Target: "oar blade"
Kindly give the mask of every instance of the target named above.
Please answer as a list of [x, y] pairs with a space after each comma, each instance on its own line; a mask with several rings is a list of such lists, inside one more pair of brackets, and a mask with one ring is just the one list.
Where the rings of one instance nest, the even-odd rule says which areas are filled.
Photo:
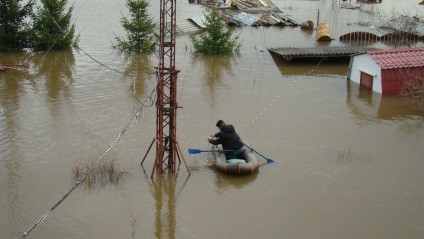
[[188, 153], [191, 154], [198, 154], [202, 152], [202, 150], [198, 149], [188, 149]]

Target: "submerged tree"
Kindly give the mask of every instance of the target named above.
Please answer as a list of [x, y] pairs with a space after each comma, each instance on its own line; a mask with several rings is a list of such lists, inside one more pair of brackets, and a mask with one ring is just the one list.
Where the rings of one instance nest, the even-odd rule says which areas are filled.
[[239, 51], [241, 44], [237, 42], [239, 38], [239, 36], [232, 38], [232, 34], [230, 29], [226, 29], [221, 17], [215, 9], [210, 14], [206, 15], [205, 13], [205, 32], [198, 37], [191, 38], [194, 47], [197, 52], [204, 54], [213, 55], [224, 54], [228, 54]]
[[124, 15], [121, 19], [121, 23], [124, 28], [126, 32], [126, 40], [118, 36], [114, 38], [118, 42], [111, 47], [124, 52], [136, 52], [147, 53], [151, 52], [156, 48], [157, 42], [154, 36], [154, 31], [155, 25], [152, 19], [148, 13], [149, 2], [145, 0], [127, 0], [126, 5], [130, 12], [130, 18], [124, 17]]
[[37, 12], [32, 16], [33, 20], [33, 39], [32, 46], [34, 50], [60, 50], [69, 49], [72, 47], [77, 46], [79, 39], [79, 35], [75, 35], [75, 24], [71, 24], [71, 20], [73, 8], [73, 5], [66, 10], [67, 0], [40, 0], [42, 5], [37, 8]]
[[410, 67], [412, 68], [408, 68], [401, 70], [399, 70], [399, 76], [400, 74], [403, 78], [403, 84], [400, 90], [400, 94], [403, 96], [410, 96], [414, 99], [415, 103], [415, 104], [420, 110], [424, 110], [424, 74], [418, 69], [420, 68]]
[[29, 25], [26, 21], [28, 16], [32, 13], [33, 1], [31, 0], [27, 1], [23, 5], [21, 4], [22, 0], [1, 0], [0, 3], [0, 51], [19, 50], [28, 47], [29, 39]]
[[406, 68], [408, 69], [401, 71], [400, 69], [400, 75], [404, 76], [403, 77], [403, 85], [401, 89], [401, 94], [405, 96], [422, 97], [424, 97], [424, 74], [418, 70], [413, 68]]

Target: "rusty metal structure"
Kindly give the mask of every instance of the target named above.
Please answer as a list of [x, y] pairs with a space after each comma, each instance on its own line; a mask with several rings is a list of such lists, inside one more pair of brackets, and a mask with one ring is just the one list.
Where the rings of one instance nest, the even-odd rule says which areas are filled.
[[151, 176], [153, 178], [155, 171], [163, 173], [166, 168], [175, 173], [177, 160], [181, 163], [181, 157], [190, 175], [190, 172], [179, 145], [176, 134], [177, 132], [177, 109], [180, 108], [177, 102], [177, 76], [179, 72], [175, 67], [176, 23], [176, 0], [160, 0], [160, 30], [159, 65], [156, 70], [158, 80], [156, 92], [157, 92], [156, 109], [157, 114], [156, 119], [156, 137], [150, 145], [148, 150], [141, 163], [142, 165], [154, 142], [156, 142], [156, 153], [155, 160]]

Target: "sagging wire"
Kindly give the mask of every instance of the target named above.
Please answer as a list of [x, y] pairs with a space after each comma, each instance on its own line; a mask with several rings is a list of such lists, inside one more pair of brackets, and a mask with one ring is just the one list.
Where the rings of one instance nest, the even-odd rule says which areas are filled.
[[[253, 33], [252, 27], [250, 27], [249, 26], [252, 37], [255, 51], [257, 63], [256, 61], [256, 68], [250, 67], [250, 72], [254, 70], [253, 80], [254, 82], [257, 78], [258, 71], [260, 59], [258, 52], [262, 51], [260, 50], [255, 40], [255, 37]], [[260, 38], [260, 41], [262, 41], [262, 38]], [[250, 73], [249, 75], [251, 75]]]
[[[81, 51], [91, 59], [96, 62], [102, 66], [125, 76], [134, 77], [133, 75], [130, 75], [112, 68], [101, 62], [93, 57], [81, 48], [79, 46], [75, 45], [74, 44], [74, 49], [78, 51]], [[50, 13], [51, 12], [47, 9], [46, 8], [47, 12], [56, 26], [60, 29], [62, 33], [65, 32], [61, 27], [56, 21]], [[53, 47], [57, 40], [57, 38], [54, 43], [50, 48], [49, 50]], [[72, 41], [74, 39], [68, 39]], [[48, 52], [47, 50], [46, 55]]]
[[134, 75], [127, 74], [123, 72], [112, 68], [103, 63], [96, 59], [79, 47], [78, 46], [74, 46], [74, 49], [78, 50], [76, 51], [81, 51], [90, 58], [94, 61], [101, 65], [102, 66], [117, 73], [121, 74], [125, 76], [132, 77], [134, 77]]
[[[261, 37], [261, 44], [263, 45], [264, 49], [260, 49], [260, 52], [264, 53], [267, 49], [266, 39], [265, 36], [264, 27], [262, 26], [260, 27]], [[261, 55], [263, 56], [262, 71], [261, 70], [262, 75], [261, 75], [263, 79], [263, 77], [265, 73], [265, 68], [267, 60], [267, 58], [266, 54]], [[259, 64], [259, 57], [258, 59], [258, 66]]]
[[[264, 106], [263, 111], [260, 111], [258, 116], [257, 116], [252, 120], [244, 126], [242, 126], [242, 130], [239, 130], [238, 133], [242, 133], [243, 132], [249, 128], [259, 120], [262, 115], [274, 104], [277, 103], [277, 102], [281, 96], [285, 93], [283, 89], [277, 96], [272, 99], [271, 103], [269, 103], [265, 108]], [[322, 58], [315, 67], [308, 72], [309, 73], [315, 71], [326, 58], [324, 57], [322, 57]], [[291, 82], [290, 87], [293, 87], [293, 85]], [[293, 82], [297, 83], [297, 79]], [[301, 79], [299, 76], [299, 80]], [[287, 89], [286, 90], [287, 92]]]
[[[260, 58], [259, 60], [258, 50], [259, 50], [255, 41], [255, 38], [253, 32], [252, 27], [250, 27], [250, 30], [252, 37], [254, 45], [255, 52], [257, 61], [256, 63], [256, 67], [255, 72], [253, 79], [255, 82], [257, 74], [259, 65]], [[249, 75], [252, 75], [250, 74], [253, 69], [253, 67], [250, 67], [250, 71]]]
[[[136, 113], [136, 100], [144, 106], [148, 106], [144, 104], [137, 98], [136, 93], [136, 89], [135, 85], [136, 79], [135, 75], [127, 74], [121, 71], [114, 69], [107, 65], [101, 62], [93, 57], [84, 50], [78, 46], [76, 45], [75, 44], [74, 48], [77, 52], [81, 51], [82, 52], [91, 59], [95, 62], [104, 67], [119, 74], [121, 74], [128, 77], [132, 77], [133, 78], [134, 90], [134, 115], [138, 115]], [[47, 12], [57, 27], [63, 32], [65, 31], [61, 28], [61, 27], [56, 21], [47, 9]], [[43, 59], [46, 55], [52, 48], [57, 41], [57, 38], [55, 41], [43, 57]], [[151, 95], [146, 99], [151, 99], [152, 102], [153, 100], [152, 95]], [[154, 104], [150, 102], [148, 105], [153, 105]], [[137, 116], [136, 119], [138, 118]]]
[[[261, 47], [258, 47], [257, 43], [256, 43], [254, 34], [253, 33], [252, 27], [250, 27], [250, 32], [252, 36], [254, 46], [256, 57], [257, 62], [256, 63], [255, 74], [254, 72], [253, 80], [255, 80], [259, 77], [261, 77], [257, 75], [260, 74], [258, 70], [261, 60], [259, 56], [258, 52], [263, 53], [266, 51], [267, 47], [265, 35], [263, 26], [259, 26], [258, 29], [260, 33], [260, 41]], [[262, 66], [262, 72], [261, 70], [262, 77], [263, 77], [265, 73], [265, 69], [267, 58], [265, 54], [262, 54], [263, 59]], [[253, 67], [250, 67], [250, 73], [253, 69]]]
[[315, 71], [322, 62], [322, 61], [327, 58], [323, 57], [322, 58], [315, 68], [311, 70], [312, 72]]
[[108, 148], [98, 160], [87, 170], [81, 176], [70, 190], [55, 204], [44, 214], [40, 218], [37, 222], [30, 227], [20, 238], [21, 239], [25, 238], [32, 230], [44, 221], [46, 217], [62, 203], [80, 184], [94, 169], [110, 151], [122, 137], [127, 130], [136, 119], [141, 115], [144, 108], [152, 105], [146, 103], [150, 101], [154, 98], [155, 91], [156, 93], [156, 87], [145, 100], [141, 107], [138, 110], [124, 128], [118, 135]]
[[58, 39], [59, 38], [56, 38], [52, 45], [50, 47], [41, 58], [36, 64], [37, 64], [45, 59], [46, 56], [50, 51], [56, 43]]
[[185, 71], [183, 83], [180, 91], [182, 92], [180, 93], [178, 102], [181, 102], [182, 94], [184, 91], [185, 82], [187, 75], [188, 70], [189, 60], [191, 60], [193, 56], [193, 55], [190, 51], [189, 55], [188, 59], [187, 59]]
[[[135, 110], [132, 119], [128, 122], [124, 128], [118, 135], [99, 159], [87, 170], [81, 176], [68, 192], [44, 214], [40, 218], [37, 222], [30, 227], [20, 238], [21, 239], [25, 238], [28, 234], [46, 219], [48, 215], [49, 215], [75, 190], [94, 169], [103, 159], [110, 151], [122, 137], [127, 130], [133, 122], [137, 120], [142, 114], [144, 107], [149, 107], [153, 105], [156, 97], [156, 93], [157, 87], [159, 83], [159, 78], [157, 77], [156, 85], [149, 95], [142, 103], [141, 103], [134, 94], [135, 100], [139, 101], [141, 105], [138, 110]], [[82, 49], [78, 47], [73, 47], [77, 50], [80, 50], [93, 60], [103, 66], [107, 68], [123, 75], [133, 77], [134, 91], [135, 95], [135, 83], [136, 77], [114, 69], [102, 63], [94, 58]], [[56, 25], [63, 31], [63, 30], [57, 23], [51, 15], [49, 11], [47, 11], [50, 16], [53, 20]], [[134, 108], [136, 109], [136, 103], [134, 103]], [[53, 44], [49, 50], [55, 45]]]

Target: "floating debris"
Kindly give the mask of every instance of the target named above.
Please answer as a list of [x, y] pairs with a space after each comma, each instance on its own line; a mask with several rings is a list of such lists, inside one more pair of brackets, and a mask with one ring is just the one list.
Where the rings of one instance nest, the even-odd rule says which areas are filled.
[[316, 36], [316, 40], [319, 41], [329, 41], [333, 40], [331, 36], [330, 30], [330, 26], [329, 25], [325, 23], [322, 23], [318, 25], [316, 31], [317, 31]]
[[310, 30], [314, 29], [314, 23], [312, 21], [308, 20], [309, 21], [303, 22], [300, 24], [302, 30], [303, 29]]
[[7, 71], [11, 69], [22, 68], [29, 68], [29, 66], [28, 65], [12, 64], [0, 64], [0, 71]]
[[269, 26], [273, 25], [294, 26], [298, 26], [301, 24], [296, 20], [283, 14], [281, 10], [269, 0], [228, 0], [224, 2], [221, 0], [200, 0], [199, 3], [209, 8], [220, 10], [219, 13], [223, 20], [228, 24], [238, 26], [244, 25], [253, 26]]

